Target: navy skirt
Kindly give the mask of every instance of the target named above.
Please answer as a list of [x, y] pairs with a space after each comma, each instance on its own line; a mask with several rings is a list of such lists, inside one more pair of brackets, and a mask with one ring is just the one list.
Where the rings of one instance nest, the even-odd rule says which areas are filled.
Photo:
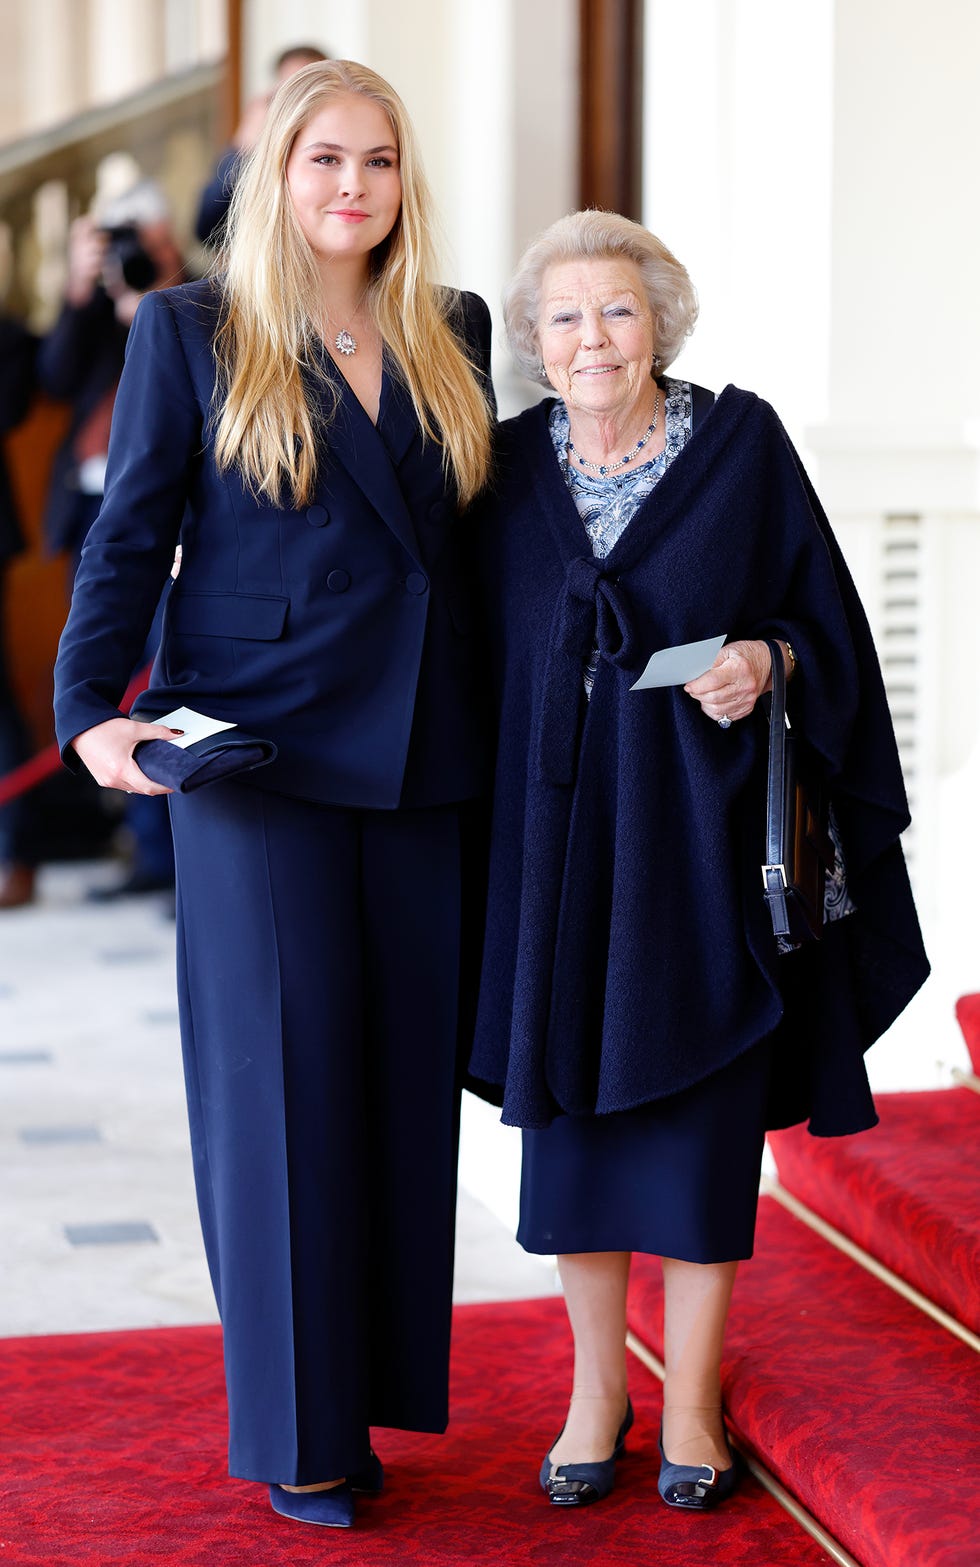
[[559, 1116], [547, 1128], [524, 1130], [519, 1240], [526, 1251], [542, 1254], [611, 1251], [637, 1251], [699, 1263], [726, 1262], [752, 1256], [771, 1064], [771, 1041], [764, 1040], [713, 1075], [680, 1093], [629, 1111], [599, 1116]]

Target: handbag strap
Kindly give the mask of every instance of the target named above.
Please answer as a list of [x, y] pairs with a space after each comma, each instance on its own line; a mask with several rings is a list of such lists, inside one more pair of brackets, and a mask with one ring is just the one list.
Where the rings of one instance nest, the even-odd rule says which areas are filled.
[[782, 651], [775, 639], [765, 639], [770, 652], [772, 671], [772, 686], [769, 728], [769, 744], [767, 796], [766, 862], [762, 868], [763, 884], [767, 897], [776, 900], [783, 914], [787, 886], [784, 837], [786, 778], [786, 680]]

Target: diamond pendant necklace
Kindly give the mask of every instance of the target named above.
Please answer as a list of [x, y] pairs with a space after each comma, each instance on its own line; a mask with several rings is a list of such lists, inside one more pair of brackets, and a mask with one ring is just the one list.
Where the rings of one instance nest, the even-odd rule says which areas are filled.
[[578, 453], [571, 439], [567, 441], [569, 453], [576, 457], [579, 464], [603, 476], [613, 473], [633, 459], [647, 443], [657, 427], [660, 404], [660, 391], [658, 387], [656, 395], [652, 422], [646, 431], [629, 452], [616, 462], [608, 464], [601, 464], [590, 461]]
[[[333, 339], [335, 348], [342, 356], [349, 357], [356, 353], [359, 344], [349, 328], [341, 328]], [[356, 319], [368, 289], [364, 289], [351, 315], [351, 320]]]

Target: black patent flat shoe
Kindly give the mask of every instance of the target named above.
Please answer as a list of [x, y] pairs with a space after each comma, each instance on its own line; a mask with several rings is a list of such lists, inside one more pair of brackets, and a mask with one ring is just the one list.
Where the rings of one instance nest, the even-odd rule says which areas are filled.
[[557, 1506], [584, 1506], [608, 1497], [614, 1486], [616, 1461], [625, 1453], [625, 1439], [635, 1420], [632, 1405], [628, 1397], [626, 1414], [617, 1435], [613, 1453], [608, 1460], [583, 1464], [553, 1465], [549, 1452], [542, 1465], [539, 1478], [542, 1488], [548, 1493], [550, 1503]]
[[365, 1494], [378, 1494], [383, 1490], [385, 1481], [384, 1469], [381, 1461], [372, 1448], [367, 1463], [361, 1470], [351, 1472], [348, 1476], [348, 1483], [352, 1491]]
[[719, 1471], [710, 1465], [694, 1466], [677, 1465], [669, 1462], [664, 1451], [661, 1425], [660, 1442], [661, 1466], [658, 1481], [658, 1491], [663, 1501], [669, 1506], [682, 1509], [708, 1511], [729, 1498], [735, 1490], [737, 1475], [734, 1459], [728, 1468]]

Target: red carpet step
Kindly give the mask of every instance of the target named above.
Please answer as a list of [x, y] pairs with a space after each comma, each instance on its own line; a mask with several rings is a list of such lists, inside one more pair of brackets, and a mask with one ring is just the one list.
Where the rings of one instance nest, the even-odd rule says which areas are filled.
[[966, 1042], [974, 1074], [980, 1075], [980, 992], [960, 997], [956, 1004], [956, 1015]]
[[302, 1567], [333, 1562], [348, 1567], [483, 1567], [618, 1567], [826, 1567], [830, 1559], [751, 1478], [718, 1514], [692, 1518], [665, 1508], [656, 1493], [660, 1384], [637, 1362], [632, 1362], [632, 1392], [638, 1420], [612, 1497], [580, 1512], [550, 1508], [536, 1481], [541, 1458], [561, 1423], [572, 1370], [563, 1303], [551, 1300], [457, 1309], [454, 1343], [453, 1424], [444, 1438], [377, 1432], [390, 1483], [380, 1497], [359, 1502], [357, 1526], [342, 1532], [297, 1525], [273, 1514], [264, 1488], [225, 1478], [226, 1436], [219, 1332], [210, 1327], [0, 1341], [0, 1565], [8, 1567]]
[[980, 1334], [980, 1096], [965, 1087], [883, 1095], [875, 1099], [882, 1124], [858, 1136], [826, 1139], [811, 1137], [802, 1126], [770, 1135], [781, 1184], [812, 1210], [969, 1328]]
[[[733, 1302], [724, 1374], [726, 1405], [736, 1434], [799, 1501], [863, 1567], [976, 1567], [980, 1559], [980, 1356], [787, 1213], [772, 1197], [760, 1201], [756, 1257], [740, 1270]], [[636, 1256], [628, 1303], [631, 1330], [658, 1355], [662, 1355], [662, 1293], [658, 1260]]]

